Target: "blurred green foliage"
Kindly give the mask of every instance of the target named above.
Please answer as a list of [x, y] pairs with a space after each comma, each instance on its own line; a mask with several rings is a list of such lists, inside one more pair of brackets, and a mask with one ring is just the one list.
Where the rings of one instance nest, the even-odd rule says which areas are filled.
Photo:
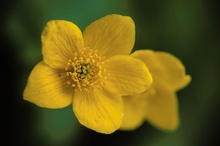
[[[192, 146], [211, 145], [218, 140], [219, 122], [219, 88], [220, 36], [219, 30], [220, 20], [219, 16], [220, 12], [216, 0], [196, 0], [192, 1], [188, 0], [183, 1], [179, 0], [166, 0], [158, 2], [151, 0], [142, 1], [130, 0], [107, 0], [103, 1], [95, 0], [26, 0], [18, 1], [8, 1], [1, 5], [4, 9], [1, 34], [1, 40], [4, 45], [1, 59], [4, 64], [3, 58], [7, 57], [8, 63], [3, 65], [7, 76], [11, 80], [4, 84], [5, 90], [14, 90], [7, 94], [5, 113], [7, 122], [5, 128], [7, 134], [3, 137], [9, 143], [16, 139], [17, 145], [34, 145], [38, 146], [59, 145], [65, 146], [76, 145], [92, 145], [96, 144], [100, 145], [153, 146]], [[92, 22], [108, 14], [113, 13], [131, 16], [136, 24], [136, 42], [133, 50], [142, 49], [150, 49], [170, 52], [181, 59], [186, 68], [186, 72], [192, 76], [192, 81], [190, 85], [184, 89], [178, 92], [181, 123], [179, 129], [171, 133], [165, 133], [158, 130], [146, 123], [138, 129], [134, 131], [117, 131], [110, 135], [103, 135], [90, 130], [80, 125], [72, 112], [71, 106], [63, 109], [43, 109], [36, 106], [23, 100], [22, 93], [30, 72], [36, 63], [42, 60], [40, 35], [47, 21], [54, 19], [62, 19], [71, 21], [78, 25], [82, 30]]]

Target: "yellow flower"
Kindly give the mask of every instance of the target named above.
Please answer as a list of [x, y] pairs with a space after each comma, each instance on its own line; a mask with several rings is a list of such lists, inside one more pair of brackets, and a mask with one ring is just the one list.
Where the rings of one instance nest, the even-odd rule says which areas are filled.
[[112, 133], [120, 127], [122, 121], [124, 110], [122, 96], [138, 94], [146, 90], [152, 82], [152, 77], [144, 63], [138, 59], [129, 56], [130, 53], [134, 44], [135, 36], [135, 27], [133, 21], [130, 17], [113, 14], [104, 17], [94, 22], [88, 26], [82, 34], [80, 29], [76, 25], [71, 22], [60, 20], [49, 21], [43, 31], [41, 35], [43, 60], [35, 66], [30, 75], [25, 89], [23, 94], [24, 99], [39, 106], [49, 108], [62, 108], [72, 104], [73, 110], [79, 122], [83, 125], [91, 129], [101, 133]]
[[123, 98], [125, 107], [125, 112], [123, 121], [120, 129], [125, 130], [132, 130], [140, 126], [145, 120], [154, 126], [161, 130], [170, 131], [175, 130], [178, 126], [179, 122], [178, 107], [178, 103], [176, 93], [179, 90], [185, 87], [190, 83], [191, 79], [190, 75], [185, 75], [185, 68], [179, 59], [172, 55], [168, 53], [164, 52], [155, 52], [151, 50], [141, 50], [133, 53], [132, 56], [141, 60], [144, 61], [150, 72], [153, 78], [153, 83], [150, 88], [149, 88], [144, 92], [140, 94], [133, 96], [125, 97]]

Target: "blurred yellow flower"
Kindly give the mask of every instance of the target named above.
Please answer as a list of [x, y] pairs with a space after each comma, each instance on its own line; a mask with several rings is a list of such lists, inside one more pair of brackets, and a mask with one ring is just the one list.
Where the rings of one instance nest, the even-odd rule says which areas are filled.
[[160, 130], [169, 131], [175, 130], [178, 126], [179, 122], [178, 107], [178, 103], [176, 93], [179, 90], [185, 87], [190, 83], [191, 79], [190, 75], [185, 75], [185, 68], [179, 59], [172, 55], [168, 53], [164, 52], [155, 52], [151, 50], [141, 50], [133, 53], [132, 56], [141, 60], [144, 61], [150, 72], [153, 78], [153, 83], [150, 88], [149, 88], [144, 92], [140, 94], [133, 96], [129, 96], [123, 97], [125, 107], [125, 111], [124, 118], [122, 124], [120, 128], [122, 130], [132, 130], [140, 126], [145, 120]]
[[130, 17], [113, 14], [104, 17], [94, 22], [88, 26], [82, 35], [81, 31], [74, 23], [62, 20], [49, 21], [43, 31], [41, 35], [43, 60], [35, 66], [30, 75], [23, 94], [24, 99], [39, 106], [49, 108], [62, 108], [72, 104], [73, 110], [79, 122], [83, 125], [91, 129], [101, 133], [112, 133], [120, 127], [122, 121], [124, 110], [122, 96], [138, 94], [146, 90], [152, 82], [152, 77], [144, 63], [138, 59], [129, 56], [135, 41], [135, 27], [133, 21]]

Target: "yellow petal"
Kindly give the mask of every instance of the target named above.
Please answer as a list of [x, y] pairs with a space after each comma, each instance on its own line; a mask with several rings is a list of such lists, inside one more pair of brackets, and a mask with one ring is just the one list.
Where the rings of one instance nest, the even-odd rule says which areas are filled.
[[80, 123], [88, 128], [89, 128], [98, 132], [103, 133], [109, 134], [113, 132], [119, 128], [121, 124], [122, 120], [123, 112], [123, 107], [122, 98], [115, 94], [110, 93], [104, 89], [100, 89], [102, 90], [89, 90], [89, 92], [77, 92], [74, 94], [73, 103], [73, 110], [76, 116]]
[[133, 47], [135, 39], [135, 28], [133, 20], [130, 17], [113, 14], [114, 15], [109, 15], [102, 18], [94, 22], [88, 26], [85, 30], [83, 34], [84, 37], [85, 47], [90, 47], [91, 49], [98, 50], [99, 55], [102, 56], [110, 57], [114, 55], [118, 55], [122, 54], [122, 55], [126, 54], [130, 54], [131, 51]]
[[143, 101], [142, 99], [135, 96], [125, 96], [127, 97], [123, 97], [124, 109], [124, 115], [123, 120], [121, 125], [120, 130], [133, 130], [137, 128], [142, 125], [145, 119], [144, 120], [145, 114], [144, 105], [146, 102], [146, 100]]
[[147, 97], [145, 102], [147, 103], [146, 107], [146, 111], [145, 116], [146, 114], [146, 120], [154, 126], [162, 130], [166, 130], [170, 131], [171, 130], [175, 130], [178, 126], [179, 122], [178, 109], [178, 103], [175, 92], [170, 90], [170, 89], [163, 85], [158, 83], [159, 84], [155, 85], [155, 89], [154, 92], [151, 93], [153, 94], [145, 93], [139, 96], [143, 96]]
[[110, 74], [106, 80], [105, 81], [107, 85], [109, 90], [113, 90], [123, 96], [132, 95], [138, 94], [146, 90], [152, 83], [152, 77], [148, 70], [146, 66], [141, 60], [134, 58], [130, 56], [120, 55], [109, 58], [105, 64], [106, 72]]
[[84, 46], [82, 35], [82, 34], [79, 28], [74, 24], [70, 22], [62, 20], [55, 20], [53, 21], [49, 21], [43, 31], [42, 34], [41, 38], [42, 42], [42, 50], [44, 62], [50, 66], [57, 69], [64, 69], [68, 60], [72, 58], [74, 52], [77, 52], [83, 48]]
[[[161, 63], [166, 67], [167, 75], [167, 81], [173, 86], [175, 90], [179, 90], [179, 89], [183, 88], [189, 84], [191, 80], [191, 76], [185, 74], [185, 68], [181, 61], [176, 57], [169, 53], [163, 52], [156, 52], [156, 56]], [[173, 76], [168, 76], [168, 74], [172, 75]]]
[[143, 61], [144, 61], [153, 77], [153, 80], [156, 82], [163, 82], [173, 90], [178, 90], [188, 85], [191, 80], [191, 79], [190, 75], [186, 75], [185, 72], [185, 68], [181, 61], [176, 57], [171, 54], [164, 52], [155, 52], [151, 50], [142, 50], [140, 51], [136, 51], [131, 55], [133, 56]]
[[66, 83], [66, 75], [55, 70], [46, 65], [44, 62], [40, 62], [35, 66], [30, 75], [26, 86], [23, 95], [24, 99], [37, 105], [42, 107], [51, 108], [60, 108], [65, 107], [72, 103], [72, 88], [69, 88]]

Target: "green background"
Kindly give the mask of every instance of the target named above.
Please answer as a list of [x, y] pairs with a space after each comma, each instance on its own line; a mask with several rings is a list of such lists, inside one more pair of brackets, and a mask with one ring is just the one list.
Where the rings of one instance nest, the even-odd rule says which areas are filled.
[[[220, 121], [219, 114], [220, 110], [219, 77], [220, 73], [219, 68], [220, 42], [220, 12], [217, 4], [217, 0], [165, 0], [161, 1], [147, 0], [143, 1], [135, 0], [49, 0], [24, 0], [20, 1], [16, 0], [12, 1], [8, 0], [7, 2], [1, 2], [2, 17], [1, 24], [1, 58], [2, 70], [1, 87], [2, 93], [1, 98], [2, 128], [3, 130], [1, 139], [8, 144], [16, 143], [16, 145], [29, 146], [68, 146], [72, 145], [77, 146], [85, 145], [144, 146], [207, 146], [219, 141], [219, 125]], [[157, 130], [146, 122], [139, 129], [132, 131], [117, 131], [110, 135], [106, 135], [100, 134], [86, 128], [79, 124], [72, 111], [71, 106], [61, 109], [54, 110], [41, 108], [23, 100], [22, 94], [29, 75], [33, 67], [42, 59], [41, 50], [41, 43], [40, 39], [41, 33], [47, 21], [55, 19], [62, 19], [71, 21], [78, 25], [82, 30], [92, 22], [108, 14], [114, 13], [131, 16], [136, 25], [136, 40], [134, 49], [150, 49], [169, 52], [181, 59], [186, 68], [186, 72], [192, 76], [192, 82], [184, 89], [178, 92], [179, 106], [181, 122], [180, 126], [176, 131], [168, 133]]]

